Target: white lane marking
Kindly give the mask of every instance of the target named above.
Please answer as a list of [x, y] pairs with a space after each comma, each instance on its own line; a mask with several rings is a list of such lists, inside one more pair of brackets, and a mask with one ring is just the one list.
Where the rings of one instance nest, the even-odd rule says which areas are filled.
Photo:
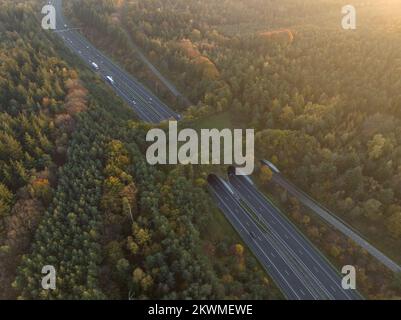
[[[300, 298], [300, 297], [294, 289], [289, 283], [286, 278], [280, 271], [275, 264], [273, 264], [273, 268], [275, 269], [278, 274], [287, 285], [287, 286], [293, 293], [299, 300]], [[244, 231], [248, 231], [247, 230], [241, 221], [242, 220], [239, 220], [237, 216], [233, 215], [232, 215], [236, 221], [237, 221]], [[264, 257], [271, 262], [272, 262], [267, 255], [263, 249], [256, 243], [255, 243]], [[224, 206], [228, 209], [229, 213], [231, 211], [229, 207], [223, 201], [223, 206]], [[215, 196], [221, 200], [221, 198], [219, 194], [215, 191]]]
[[[318, 263], [318, 262], [312, 254], [305, 248], [304, 244], [299, 241], [297, 237], [292, 236], [292, 240], [293, 239], [301, 246], [305, 249], [309, 257], [316, 263]], [[326, 268], [322, 268], [323, 272], [329, 279], [335, 283], [340, 287], [340, 286], [337, 282], [333, 277], [331, 273], [327, 272]], [[254, 192], [251, 188], [238, 178], [239, 183], [249, 192], [253, 193]], [[288, 231], [288, 226], [284, 225], [274, 214], [272, 215], [284, 229]], [[265, 199], [262, 200], [259, 196], [255, 196], [256, 201], [260, 204], [262, 203], [264, 206]], [[352, 299], [352, 297], [346, 293], [345, 294], [348, 299]], [[314, 251], [317, 249], [313, 246], [310, 248]], [[319, 256], [321, 253], [317, 250], [316, 252], [317, 252]], [[332, 268], [329, 264], [329, 268], [332, 269]], [[255, 192], [259, 193], [256, 189]], [[325, 291], [328, 293], [327, 289]], [[302, 240], [302, 236], [301, 234], [301, 238]]]
[[[154, 121], [160, 121], [161, 118], [160, 113], [152, 108], [147, 107], [145, 100], [145, 98], [134, 89], [131, 88], [129, 84], [127, 84], [123, 81], [122, 80], [122, 85], [128, 89], [129, 94], [133, 94], [139, 98], [144, 104], [146, 108], [146, 111], [150, 111], [152, 113], [150, 114], [146, 113], [145, 111], [141, 109], [135, 108], [134, 109], [141, 114], [142, 118], [143, 118], [147, 121], [153, 123], [154, 118], [153, 114], [158, 118]], [[75, 40], [81, 44], [79, 45], [84, 45], [84, 40], [77, 34], [75, 34]], [[110, 64], [114, 67], [112, 68], [108, 66], [109, 71], [113, 72], [115, 71], [113, 68], [117, 68], [120, 71], [117, 66], [110, 62]], [[127, 81], [128, 77], [124, 74], [122, 74], [123, 78]], [[100, 52], [95, 52], [96, 56], [102, 56], [98, 53]], [[139, 90], [142, 94], [142, 89], [139, 88]], [[72, 40], [70, 40], [71, 44], [73, 44]], [[73, 49], [78, 50], [78, 47]], [[129, 97], [127, 99], [130, 101]], [[121, 76], [121, 74], [118, 75]], [[124, 96], [126, 96], [125, 93]], [[146, 114], [146, 116], [143, 115]]]

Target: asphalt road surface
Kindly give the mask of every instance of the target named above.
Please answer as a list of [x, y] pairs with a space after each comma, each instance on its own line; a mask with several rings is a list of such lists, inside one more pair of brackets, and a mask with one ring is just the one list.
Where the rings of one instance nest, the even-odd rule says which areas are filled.
[[149, 90], [142, 85], [133, 77], [126, 72], [110, 59], [98, 50], [84, 37], [76, 30], [69, 25], [62, 13], [62, 0], [52, 0], [47, 3], [54, 5], [56, 9], [57, 29], [55, 32], [59, 35], [67, 47], [80, 57], [85, 63], [101, 76], [103, 80], [109, 84], [115, 92], [118, 95], [130, 106], [141, 120], [152, 123], [158, 123], [165, 120], [172, 119], [180, 120], [181, 116], [177, 113], [173, 111], [162, 102]]
[[341, 285], [342, 277], [324, 257], [312, 243], [306, 239], [296, 227], [270, 202], [258, 190], [249, 177], [237, 175], [235, 175], [235, 168], [231, 167], [228, 172], [230, 185], [239, 198], [254, 212], [261, 225], [266, 226], [276, 240], [277, 246], [277, 250], [281, 250], [283, 255], [287, 255], [292, 264], [293, 268], [302, 273], [308, 284], [311, 291], [315, 291], [319, 299], [342, 300], [358, 300], [362, 298], [358, 292], [354, 290], [344, 290]]
[[401, 272], [401, 267], [395, 262], [367, 241], [347, 224], [321, 205], [283, 177], [280, 172], [270, 166], [270, 163], [266, 161], [262, 161], [262, 163], [268, 166], [272, 169], [273, 173], [272, 181], [278, 184], [299, 200], [300, 202], [319, 216], [329, 224], [359, 245], [391, 270], [395, 272]]
[[[259, 222], [243, 207], [232, 187], [226, 182], [216, 176], [210, 175], [209, 182], [212, 193], [222, 211], [264, 267], [281, 289], [288, 299], [306, 300], [329, 299], [359, 299], [357, 292], [346, 291], [341, 288], [341, 278], [330, 265], [301, 235], [294, 235], [287, 224], [277, 218], [277, 213], [259, 198], [255, 191], [249, 190], [242, 180], [235, 177], [229, 177], [238, 193], [260, 217]], [[53, 0], [48, 2], [55, 6], [57, 14], [57, 33], [66, 45], [90, 67], [102, 77], [113, 89], [135, 112], [140, 119], [152, 123], [158, 123], [165, 120], [172, 119], [180, 120], [181, 116], [169, 108], [140, 83], [92, 45], [89, 41], [73, 28], [69, 24], [62, 15], [62, 0]], [[263, 228], [263, 224], [267, 226], [267, 230]]]
[[302, 276], [298, 273], [287, 263], [286, 258], [281, 256], [279, 251], [275, 248], [273, 240], [257, 226], [255, 222], [242, 207], [237, 199], [230, 190], [225, 181], [214, 175], [210, 175], [208, 179], [211, 192], [219, 207], [241, 237], [245, 243], [252, 251], [262, 265], [281, 290], [287, 299], [294, 300], [313, 300], [317, 299], [313, 293], [309, 291], [307, 286], [302, 282]]

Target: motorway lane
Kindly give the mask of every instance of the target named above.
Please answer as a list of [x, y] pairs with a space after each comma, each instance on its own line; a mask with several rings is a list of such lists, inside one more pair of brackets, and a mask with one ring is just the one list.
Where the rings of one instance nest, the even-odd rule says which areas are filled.
[[157, 121], [159, 122], [165, 119], [174, 118], [178, 115], [163, 105], [161, 101], [156, 97], [147, 92], [145, 88], [135, 81], [116, 65], [94, 47], [82, 36], [78, 33], [70, 30], [71, 37], [82, 45], [81, 48], [83, 50], [87, 49], [92, 54], [94, 61], [100, 61], [100, 67], [104, 68], [110, 72], [108, 73], [114, 74], [114, 79], [122, 79], [121, 83], [135, 99], [133, 99], [142, 104], [147, 105], [150, 110], [158, 117]]
[[241, 189], [237, 186], [235, 181], [230, 181], [230, 185], [232, 186], [236, 193], [240, 195], [241, 200], [255, 213], [257, 218], [261, 224], [267, 227], [275, 241], [275, 246], [282, 254], [286, 256], [295, 269], [303, 276], [304, 283], [321, 299], [334, 299], [334, 297], [328, 289], [324, 287], [314, 274], [304, 262], [302, 256], [303, 252], [299, 253], [294, 251], [295, 250], [283, 237], [288, 240], [290, 238], [288, 233], [282, 234], [276, 225], [276, 221], [267, 222], [263, 216], [250, 201], [240, 193]]
[[134, 110], [140, 119], [152, 123], [157, 123], [169, 119], [174, 119], [178, 120], [182, 117], [177, 113], [173, 111], [164, 104], [154, 95], [142, 85], [138, 81], [128, 74], [88, 42], [84, 37], [74, 30], [69, 28], [68, 24], [62, 14], [62, 0], [53, 0], [48, 3], [55, 5], [57, 16], [57, 34], [63, 39], [64, 43], [86, 63], [93, 69], [92, 62], [95, 62], [99, 67], [98, 73], [102, 75], [103, 79], [106, 80], [106, 76], [112, 76], [115, 84], [110, 84], [117, 94], [123, 98]]
[[303, 281], [302, 277], [292, 267], [288, 260], [276, 249], [274, 241], [267, 233], [257, 226], [255, 222], [244, 209], [240, 204], [226, 182], [214, 175], [209, 175], [209, 185], [216, 200], [218, 205], [243, 240], [252, 251], [265, 269], [288, 299], [293, 300], [315, 300], [319, 298], [315, 293], [310, 291]]
[[312, 244], [280, 213], [256, 188], [248, 177], [240, 176], [235, 175], [232, 167], [229, 173], [229, 181], [235, 192], [237, 192], [243, 201], [256, 213], [263, 224], [267, 225], [270, 230], [286, 245], [284, 245], [297, 263], [298, 268], [304, 272], [310, 278], [310, 282], [321, 294], [323, 298], [339, 300], [360, 300], [362, 298], [358, 292], [354, 290], [344, 290], [341, 285], [341, 276]]
[[[283, 177], [280, 172], [274, 171], [272, 181], [278, 184], [299, 200], [303, 204], [319, 216], [337, 230], [354, 241], [387, 267], [394, 272], [401, 272], [401, 267], [395, 262], [367, 241], [348, 225], [343, 221], [306, 194]], [[267, 162], [261, 161], [265, 165], [270, 166]]]
[[72, 30], [70, 33], [75, 40], [79, 41], [82, 45], [82, 50], [88, 49], [96, 59], [95, 61], [100, 61], [99, 67], [100, 66], [107, 69], [114, 74], [114, 79], [121, 79], [121, 85], [128, 87], [128, 93], [131, 93], [133, 96], [138, 95], [137, 104], [139, 99], [141, 103], [145, 105], [160, 117], [154, 122], [159, 122], [166, 119], [173, 118], [179, 119], [179, 115], [171, 110], [165, 105], [155, 96], [151, 93], [135, 79], [129, 75], [116, 64], [94, 47], [82, 36], [79, 33]]
[[[55, 1], [54, 4], [56, 8], [57, 16], [57, 27], [59, 31], [59, 35], [63, 40], [66, 45], [74, 52], [86, 63], [92, 68], [94, 67], [90, 64], [95, 61], [98, 65], [102, 64], [103, 60], [98, 58], [99, 55], [96, 53], [96, 49], [94, 50], [89, 50], [92, 46], [89, 44], [82, 44], [82, 41], [79, 40], [79, 35], [74, 31], [70, 29], [65, 29], [64, 24], [65, 26], [63, 17], [61, 13], [61, 1]], [[146, 108], [142, 108], [137, 105], [133, 103], [132, 98], [130, 98], [131, 95], [127, 89], [123, 90], [118, 87], [124, 86], [123, 82], [113, 87], [117, 92], [128, 104], [132, 106], [135, 112], [137, 113], [141, 120], [144, 120], [150, 122], [158, 122], [156, 116], [152, 114], [148, 114], [145, 112]], [[115, 76], [113, 71], [109, 70], [103, 66], [101, 73], [104, 79], [106, 75]]]
[[[58, 32], [67, 46], [81, 58], [86, 63], [92, 68], [91, 62], [96, 62], [101, 69], [99, 72], [103, 76], [103, 80], [108, 75], [116, 79], [117, 76], [115, 72], [101, 65], [103, 60], [96, 58], [98, 55], [95, 49], [90, 49], [93, 47], [89, 44], [84, 44], [78, 39], [80, 38], [79, 34], [72, 30], [68, 29], [64, 29], [64, 20], [61, 14], [61, 1], [55, 1], [54, 3], [56, 7], [58, 27], [60, 31]], [[126, 86], [124, 82], [121, 82], [111, 87], [130, 105], [142, 120], [154, 123], [158, 122], [159, 118], [151, 112], [147, 111], [147, 107], [142, 107], [133, 103], [131, 96], [133, 94], [130, 89]]]
[[[73, 52], [75, 52], [80, 56], [82, 60], [89, 61], [95, 61], [94, 59], [87, 54], [83, 54], [81, 50], [83, 49], [80, 47], [75, 46], [73, 42], [66, 35], [62, 35], [62, 37], [64, 41], [66, 46], [70, 48]], [[153, 122], [158, 121], [156, 117], [148, 113], [145, 113], [142, 109], [135, 105], [131, 107], [133, 107], [135, 112], [137, 113], [141, 120], [147, 121], [149, 122]], [[131, 103], [130, 99], [128, 94], [120, 89], [119, 90], [119, 86], [115, 86], [114, 88], [119, 94], [126, 102]], [[107, 74], [112, 75], [112, 72], [110, 72], [106, 71]]]
[[[61, 0], [55, 0], [54, 3], [57, 9], [59, 34], [70, 49], [77, 54], [90, 66], [93, 61], [99, 66], [99, 72], [103, 77], [112, 76], [115, 82], [112, 86], [115, 91], [131, 106], [141, 119], [149, 122], [156, 123], [172, 118], [179, 120], [180, 116], [166, 106], [155, 96], [94, 47], [82, 36], [77, 32], [73, 30], [64, 30], [65, 21], [61, 13]], [[308, 289], [306, 282], [309, 281], [299, 270], [293, 268], [290, 270], [285, 269], [285, 272], [292, 275], [295, 286], [299, 287], [297, 294], [291, 290], [293, 297], [297, 299], [313, 299], [317, 297], [317, 293], [315, 291]], [[279, 247], [283, 245], [276, 239], [271, 238], [267, 239], [266, 236], [246, 214], [244, 215], [250, 219], [246, 223], [252, 224], [252, 230], [255, 230], [255, 234], [262, 232], [260, 236], [262, 240], [268, 242], [271, 247], [271, 252], [274, 252], [274, 247]], [[282, 249], [281, 252], [277, 251], [273, 254], [280, 258], [283, 264], [287, 266], [293, 264], [293, 257], [283, 256]], [[265, 261], [269, 253], [266, 253], [261, 247], [262, 257]], [[241, 220], [234, 215], [233, 219], [241, 224]], [[223, 202], [222, 205], [229, 209], [230, 206]], [[253, 243], [257, 243], [255, 239], [248, 235], [251, 239]], [[250, 246], [260, 248], [260, 244], [256, 244]], [[132, 103], [134, 99], [137, 103]]]
[[[127, 83], [122, 81], [112, 86], [123, 99], [133, 107], [134, 110], [142, 120], [154, 123], [161, 122], [161, 117], [152, 109], [144, 108], [141, 106], [146, 105], [143, 98], [138, 95]], [[103, 64], [102, 60], [96, 58], [78, 39], [79, 37], [78, 35], [74, 34], [70, 31], [66, 31], [61, 35], [66, 45], [71, 48], [74, 53], [78, 54], [92, 69], [91, 63], [97, 61], [99, 66], [99, 73], [103, 75], [103, 80], [107, 75], [113, 77], [113, 79], [117, 79], [117, 75], [114, 70], [109, 68]], [[133, 100], [137, 101], [134, 105]]]
[[[147, 113], [140, 109], [138, 110], [136, 105], [132, 106], [138, 113], [142, 119], [153, 122], [159, 122], [163, 120], [162, 116], [166, 118], [177, 116], [177, 114], [167, 111], [163, 108], [160, 108], [161, 102], [155, 97], [150, 96], [143, 87], [135, 83], [117, 66], [110, 62], [110, 60], [93, 47], [89, 42], [74, 30], [67, 29], [67, 26], [64, 25], [64, 20], [61, 13], [61, 1], [56, 1], [54, 4], [56, 5], [57, 9], [59, 28], [59, 33], [66, 45], [90, 66], [94, 61], [99, 67], [99, 71], [104, 77], [108, 76], [112, 76], [115, 82], [113, 88], [128, 102], [130, 102], [130, 95], [143, 104], [150, 104], [150, 107]], [[300, 293], [294, 294], [295, 298], [309, 299], [307, 290], [300, 289]], [[285, 271], [291, 275], [291, 271]], [[274, 255], [274, 253], [269, 254]]]

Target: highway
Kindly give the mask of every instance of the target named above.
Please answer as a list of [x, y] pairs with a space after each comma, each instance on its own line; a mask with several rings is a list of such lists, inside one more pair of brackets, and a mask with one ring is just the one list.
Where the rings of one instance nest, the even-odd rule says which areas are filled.
[[300, 271], [308, 281], [311, 290], [315, 290], [320, 299], [341, 300], [358, 300], [363, 299], [356, 290], [344, 290], [341, 285], [341, 276], [310, 241], [308, 241], [294, 225], [270, 202], [258, 190], [250, 178], [246, 176], [235, 175], [235, 168], [230, 167], [228, 173], [230, 185], [234, 191], [247, 206], [254, 212], [261, 224], [266, 226], [276, 240], [279, 250], [290, 257], [294, 268]]
[[104, 81], [109, 84], [116, 94], [122, 98], [134, 111], [140, 120], [155, 124], [170, 119], [180, 120], [181, 116], [177, 113], [173, 111], [167, 106], [156, 96], [110, 59], [98, 50], [84, 37], [75, 29], [71, 27], [62, 14], [62, 0], [54, 0], [47, 2], [56, 8], [56, 19], [57, 27], [55, 31], [69, 49], [78, 56], [94, 71], [99, 74]]
[[384, 265], [394, 272], [401, 272], [401, 267], [395, 262], [367, 241], [355, 230], [320, 204], [287, 180], [282, 175], [276, 167], [272, 166], [272, 164], [266, 160], [262, 160], [262, 163], [272, 169], [273, 175], [272, 181], [276, 183], [286, 190], [289, 193], [295, 197], [304, 205], [333, 227], [351, 239], [356, 243], [363, 248]]
[[[229, 174], [229, 183], [214, 175], [210, 175], [208, 179], [212, 194], [222, 211], [238, 233], [288, 299], [301, 300], [345, 300], [362, 299], [356, 291], [346, 291], [341, 288], [341, 277], [316, 249], [272, 206], [262, 196], [248, 179]], [[62, 0], [53, 0], [48, 3], [55, 5], [57, 16], [57, 34], [69, 49], [78, 56], [112, 88], [134, 111], [140, 120], [155, 124], [165, 120], [172, 119], [180, 120], [181, 116], [170, 109], [145, 87], [97, 49], [65, 20], [62, 13]], [[253, 213], [244, 208], [243, 203], [246, 203]]]
[[313, 293], [309, 291], [307, 286], [303, 283], [302, 278], [299, 274], [288, 265], [286, 258], [281, 256], [278, 250], [276, 250], [272, 239], [257, 226], [255, 222], [243, 208], [225, 181], [214, 175], [210, 175], [208, 179], [211, 192], [221, 210], [248, 247], [250, 248], [259, 261], [281, 290], [287, 299], [294, 300], [315, 300], [316, 298]]

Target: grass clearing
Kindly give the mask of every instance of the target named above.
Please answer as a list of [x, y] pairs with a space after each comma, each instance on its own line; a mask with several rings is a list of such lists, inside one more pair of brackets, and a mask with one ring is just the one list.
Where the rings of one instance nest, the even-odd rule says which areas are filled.
[[226, 111], [215, 115], [209, 116], [195, 120], [183, 122], [182, 125], [184, 127], [189, 127], [194, 129], [199, 132], [202, 129], [211, 129], [215, 128], [221, 130], [226, 128], [230, 129], [234, 129], [235, 125], [232, 119], [230, 111]]

